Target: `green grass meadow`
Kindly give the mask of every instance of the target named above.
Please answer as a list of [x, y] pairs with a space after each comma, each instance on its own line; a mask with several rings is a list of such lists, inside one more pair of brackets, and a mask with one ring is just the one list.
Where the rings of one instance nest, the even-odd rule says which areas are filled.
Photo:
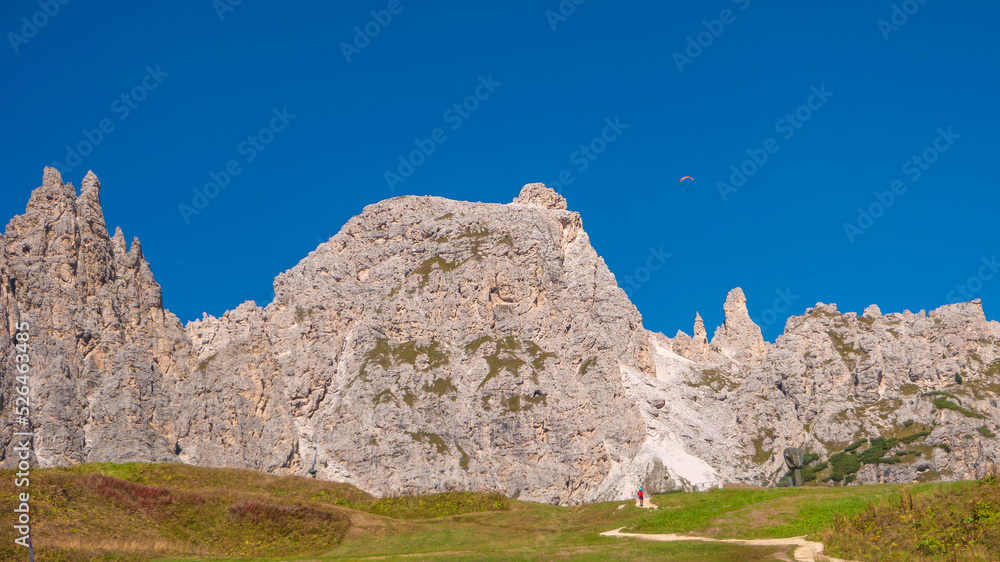
[[[183, 464], [123, 464], [95, 464], [32, 471], [30, 491], [34, 542], [37, 561], [242, 560], [639, 560], [774, 560], [776, 555], [791, 558], [793, 547], [740, 545], [689, 541], [657, 542], [599, 536], [601, 532], [623, 527], [625, 532], [689, 534], [693, 536], [748, 539], [804, 536], [828, 544], [828, 553], [858, 560], [1000, 560], [1000, 488], [995, 479], [969, 482], [835, 486], [815, 485], [793, 488], [715, 489], [700, 493], [672, 493], [652, 497], [658, 510], [638, 509], [631, 500], [562, 507], [512, 500], [496, 494], [458, 492], [377, 499], [351, 486], [297, 477], [276, 477], [245, 470], [200, 468]], [[23, 548], [15, 546], [12, 525], [0, 526], [0, 560], [27, 559]], [[12, 505], [15, 497], [13, 470], [0, 471], [0, 493], [5, 505]]]

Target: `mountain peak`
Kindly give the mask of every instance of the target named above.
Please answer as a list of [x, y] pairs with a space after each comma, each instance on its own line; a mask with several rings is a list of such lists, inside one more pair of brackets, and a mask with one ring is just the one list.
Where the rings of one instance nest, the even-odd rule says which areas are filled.
[[52, 187], [54, 186], [61, 187], [63, 183], [60, 172], [55, 167], [45, 167], [43, 173], [43, 179], [42, 186], [47, 187]]
[[711, 345], [722, 353], [739, 362], [761, 360], [766, 352], [767, 346], [763, 338], [761, 329], [751, 320], [747, 307], [747, 300], [744, 293], [740, 287], [736, 287], [728, 293], [724, 306], [725, 319], [723, 324], [716, 329]]
[[518, 197], [514, 198], [511, 203], [537, 206], [549, 209], [560, 210], [565, 210], [568, 208], [566, 200], [563, 196], [557, 193], [554, 189], [547, 187], [542, 183], [530, 183], [523, 186]]

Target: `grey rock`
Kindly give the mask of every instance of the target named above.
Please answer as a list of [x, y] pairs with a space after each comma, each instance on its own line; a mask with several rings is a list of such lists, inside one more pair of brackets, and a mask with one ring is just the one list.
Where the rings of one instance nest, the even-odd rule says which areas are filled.
[[[263, 308], [250, 301], [216, 318], [207, 315], [185, 327], [167, 310], [137, 238], [128, 246], [120, 228], [109, 234], [100, 205], [100, 181], [88, 172], [79, 194], [49, 167], [22, 215], [13, 218], [1, 236], [0, 296], [0, 466], [12, 467], [12, 406], [15, 325], [30, 322], [35, 466], [60, 466], [89, 461], [176, 461], [208, 466], [251, 468], [274, 474], [305, 474], [318, 447], [318, 477], [353, 484], [377, 495], [440, 490], [496, 490], [533, 501], [561, 504], [631, 498], [636, 488], [663, 491], [716, 481], [760, 483], [773, 481], [783, 470], [782, 449], [799, 448], [827, 457], [859, 437], [898, 433], [907, 420], [934, 429], [914, 445], [929, 453], [897, 464], [864, 465], [858, 482], [971, 478], [1000, 459], [997, 419], [1000, 384], [1000, 323], [986, 321], [979, 300], [919, 312], [883, 313], [873, 304], [861, 316], [821, 303], [790, 319], [773, 345], [749, 318], [743, 290], [734, 288], [724, 302], [725, 319], [710, 341], [698, 312], [691, 336], [652, 334], [590, 243], [579, 214], [567, 210], [565, 198], [541, 184], [529, 184], [507, 205], [407, 196], [372, 204], [293, 268], [274, 279], [275, 300]], [[929, 392], [948, 392], [948, 401], [981, 419], [949, 407], [937, 408]]]

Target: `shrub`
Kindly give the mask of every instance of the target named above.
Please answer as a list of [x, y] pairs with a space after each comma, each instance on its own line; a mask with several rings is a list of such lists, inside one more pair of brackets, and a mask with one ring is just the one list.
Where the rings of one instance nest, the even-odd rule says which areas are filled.
[[100, 474], [95, 474], [89, 480], [90, 486], [99, 494], [122, 506], [135, 507], [140, 506], [148, 509], [156, 505], [170, 504], [174, 498], [168, 489], [161, 487], [152, 487], [134, 483]]
[[899, 438], [899, 442], [904, 443], [911, 443], [916, 440], [923, 437], [929, 436], [932, 430], [925, 430], [906, 436]]
[[832, 468], [831, 479], [840, 482], [844, 475], [855, 473], [860, 467], [860, 462], [857, 456], [840, 452], [833, 455], [829, 458], [829, 462]]
[[811, 466], [804, 466], [801, 471], [803, 482], [807, 482], [815, 480], [818, 473], [825, 469], [829, 466], [829, 462], [824, 462]]
[[908, 427], [912, 425], [915, 422], [911, 419], [907, 419], [909, 420], [904, 421], [903, 425], [904, 427]]
[[968, 417], [982, 419], [986, 417], [984, 415], [967, 409], [949, 401], [946, 397], [942, 396], [934, 400], [934, 406], [940, 409], [951, 409], [959, 412]]
[[956, 383], [961, 384], [962, 384], [963, 380], [960, 374], [956, 373], [955, 375], [955, 379]]
[[895, 438], [887, 439], [881, 436], [870, 440], [871, 446], [859, 455], [859, 461], [866, 464], [887, 463], [891, 464], [900, 462], [898, 458], [883, 458], [888, 451], [898, 444], [899, 440]]
[[984, 424], [983, 426], [976, 428], [979, 433], [985, 437], [989, 438], [996, 437], [996, 434], [990, 431], [987, 425]]
[[868, 442], [868, 438], [862, 438], [847, 446], [844, 450], [846, 452], [852, 451], [852, 450], [856, 449], [862, 445], [866, 444]]
[[1000, 515], [1000, 484], [997, 480], [997, 472], [980, 477], [978, 484], [951, 488], [942, 488], [939, 492], [914, 495], [908, 492], [890, 500], [870, 504], [867, 508], [852, 515], [842, 514], [835, 515], [833, 528], [823, 533], [822, 540], [835, 556], [859, 560], [925, 560], [974, 560], [996, 559], [996, 552], [1000, 551], [1000, 528], [996, 523]]

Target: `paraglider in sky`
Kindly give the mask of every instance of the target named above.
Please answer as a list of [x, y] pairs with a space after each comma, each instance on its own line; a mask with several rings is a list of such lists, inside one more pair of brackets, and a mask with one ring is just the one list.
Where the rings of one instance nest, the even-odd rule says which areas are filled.
[[[693, 178], [689, 176], [685, 176], [680, 179], [679, 183], [681, 183], [686, 179], [691, 179], [693, 182]], [[688, 191], [690, 190], [685, 190]]]

